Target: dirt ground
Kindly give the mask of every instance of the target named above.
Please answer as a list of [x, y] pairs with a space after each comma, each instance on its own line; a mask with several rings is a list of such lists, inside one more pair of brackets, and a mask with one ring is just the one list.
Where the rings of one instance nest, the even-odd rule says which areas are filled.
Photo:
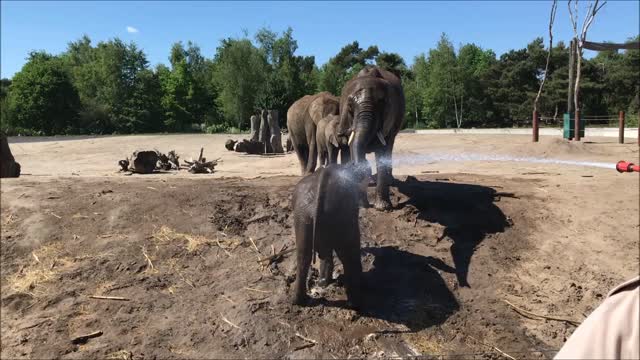
[[[366, 300], [362, 314], [346, 309], [339, 262], [336, 267], [337, 282], [324, 289], [315, 286], [317, 271], [309, 279], [313, 301], [306, 307], [289, 306], [296, 257], [290, 252], [270, 262], [258, 261], [294, 246], [290, 203], [292, 190], [300, 176], [295, 154], [273, 157], [247, 156], [225, 151], [224, 140], [241, 136], [205, 135], [169, 135], [42, 139], [10, 138], [11, 150], [27, 176], [1, 180], [1, 358], [295, 358], [402, 357], [499, 359], [506, 353], [515, 358], [551, 358], [576, 327], [605, 297], [614, 285], [639, 273], [639, 174], [618, 174], [613, 168], [507, 161], [435, 161], [424, 154], [445, 154], [453, 159], [470, 155], [528, 157], [610, 163], [620, 160], [639, 161], [638, 146], [631, 141], [619, 146], [614, 139], [592, 139], [576, 145], [551, 136], [534, 145], [528, 136], [486, 135], [398, 135], [391, 212], [361, 209], [362, 253]], [[194, 176], [185, 172], [126, 176], [117, 172], [117, 161], [139, 148], [175, 149], [183, 158], [196, 157], [201, 146], [207, 158], [223, 158], [215, 174]], [[566, 318], [573, 321], [554, 321], [520, 316], [511, 305], [536, 313]], [[73, 339], [99, 331], [90, 339]], [[95, 295], [125, 299], [95, 299]]]

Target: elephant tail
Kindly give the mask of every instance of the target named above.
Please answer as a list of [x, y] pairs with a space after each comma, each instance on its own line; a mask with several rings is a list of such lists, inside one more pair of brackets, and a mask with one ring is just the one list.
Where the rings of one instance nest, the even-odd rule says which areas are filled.
[[312, 264], [315, 264], [316, 256], [316, 239], [318, 232], [317, 224], [318, 224], [320, 216], [322, 215], [325, 198], [327, 179], [327, 168], [321, 168], [320, 171], [318, 184], [316, 192], [316, 207], [315, 212], [313, 217], [312, 252]]

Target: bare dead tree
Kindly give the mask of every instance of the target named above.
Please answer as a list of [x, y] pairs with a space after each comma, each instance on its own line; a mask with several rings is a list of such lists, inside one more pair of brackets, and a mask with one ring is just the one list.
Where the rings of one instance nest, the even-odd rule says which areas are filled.
[[[581, 74], [581, 67], [584, 44], [585, 44], [588, 30], [598, 12], [607, 2], [606, 0], [600, 4], [599, 0], [590, 1], [585, 17], [583, 21], [580, 33], [578, 33], [578, 24], [579, 20], [578, 9], [578, 0], [568, 0], [568, 7], [571, 23], [573, 28], [576, 45], [576, 55], [577, 59], [576, 74], [574, 90], [574, 106], [577, 112], [579, 101], [579, 89]], [[574, 2], [574, 8], [572, 11], [571, 3]]]
[[[555, 22], [555, 18], [557, 7], [557, 0], [554, 0], [552, 4], [549, 22], [548, 33], [549, 31], [549, 46], [543, 78], [540, 84], [539, 90], [534, 101], [534, 113], [538, 111], [538, 105], [541, 94], [546, 80], [548, 76], [548, 70], [552, 51], [553, 39], [553, 35], [552, 31], [554, 22]], [[556, 107], [556, 113], [557, 111], [557, 105]]]

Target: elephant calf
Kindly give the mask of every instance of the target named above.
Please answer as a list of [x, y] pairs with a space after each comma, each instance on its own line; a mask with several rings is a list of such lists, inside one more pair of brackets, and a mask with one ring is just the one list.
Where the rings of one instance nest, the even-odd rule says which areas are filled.
[[358, 220], [359, 202], [362, 193], [366, 188], [371, 171], [369, 167], [355, 164], [342, 165], [332, 164], [303, 178], [295, 187], [293, 198], [294, 227], [297, 247], [297, 274], [292, 302], [301, 306], [308, 298], [306, 286], [309, 266], [317, 254], [320, 259], [320, 284], [325, 285], [331, 281], [333, 269], [333, 252], [334, 250], [343, 265], [348, 303], [353, 308], [359, 308], [361, 301], [361, 290], [360, 286], [362, 268], [360, 260], [360, 236]]

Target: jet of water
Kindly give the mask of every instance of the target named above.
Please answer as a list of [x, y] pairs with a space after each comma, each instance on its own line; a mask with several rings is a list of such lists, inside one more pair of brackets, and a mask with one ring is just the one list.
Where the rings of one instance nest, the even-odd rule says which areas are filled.
[[515, 162], [567, 165], [604, 168], [609, 169], [615, 169], [616, 165], [611, 163], [584, 161], [565, 160], [531, 157], [518, 157], [506, 155], [470, 154], [458, 154], [436, 153], [428, 154], [410, 154], [394, 155], [392, 160], [393, 166], [410, 165], [421, 165], [435, 162], [448, 161], [492, 161]]

